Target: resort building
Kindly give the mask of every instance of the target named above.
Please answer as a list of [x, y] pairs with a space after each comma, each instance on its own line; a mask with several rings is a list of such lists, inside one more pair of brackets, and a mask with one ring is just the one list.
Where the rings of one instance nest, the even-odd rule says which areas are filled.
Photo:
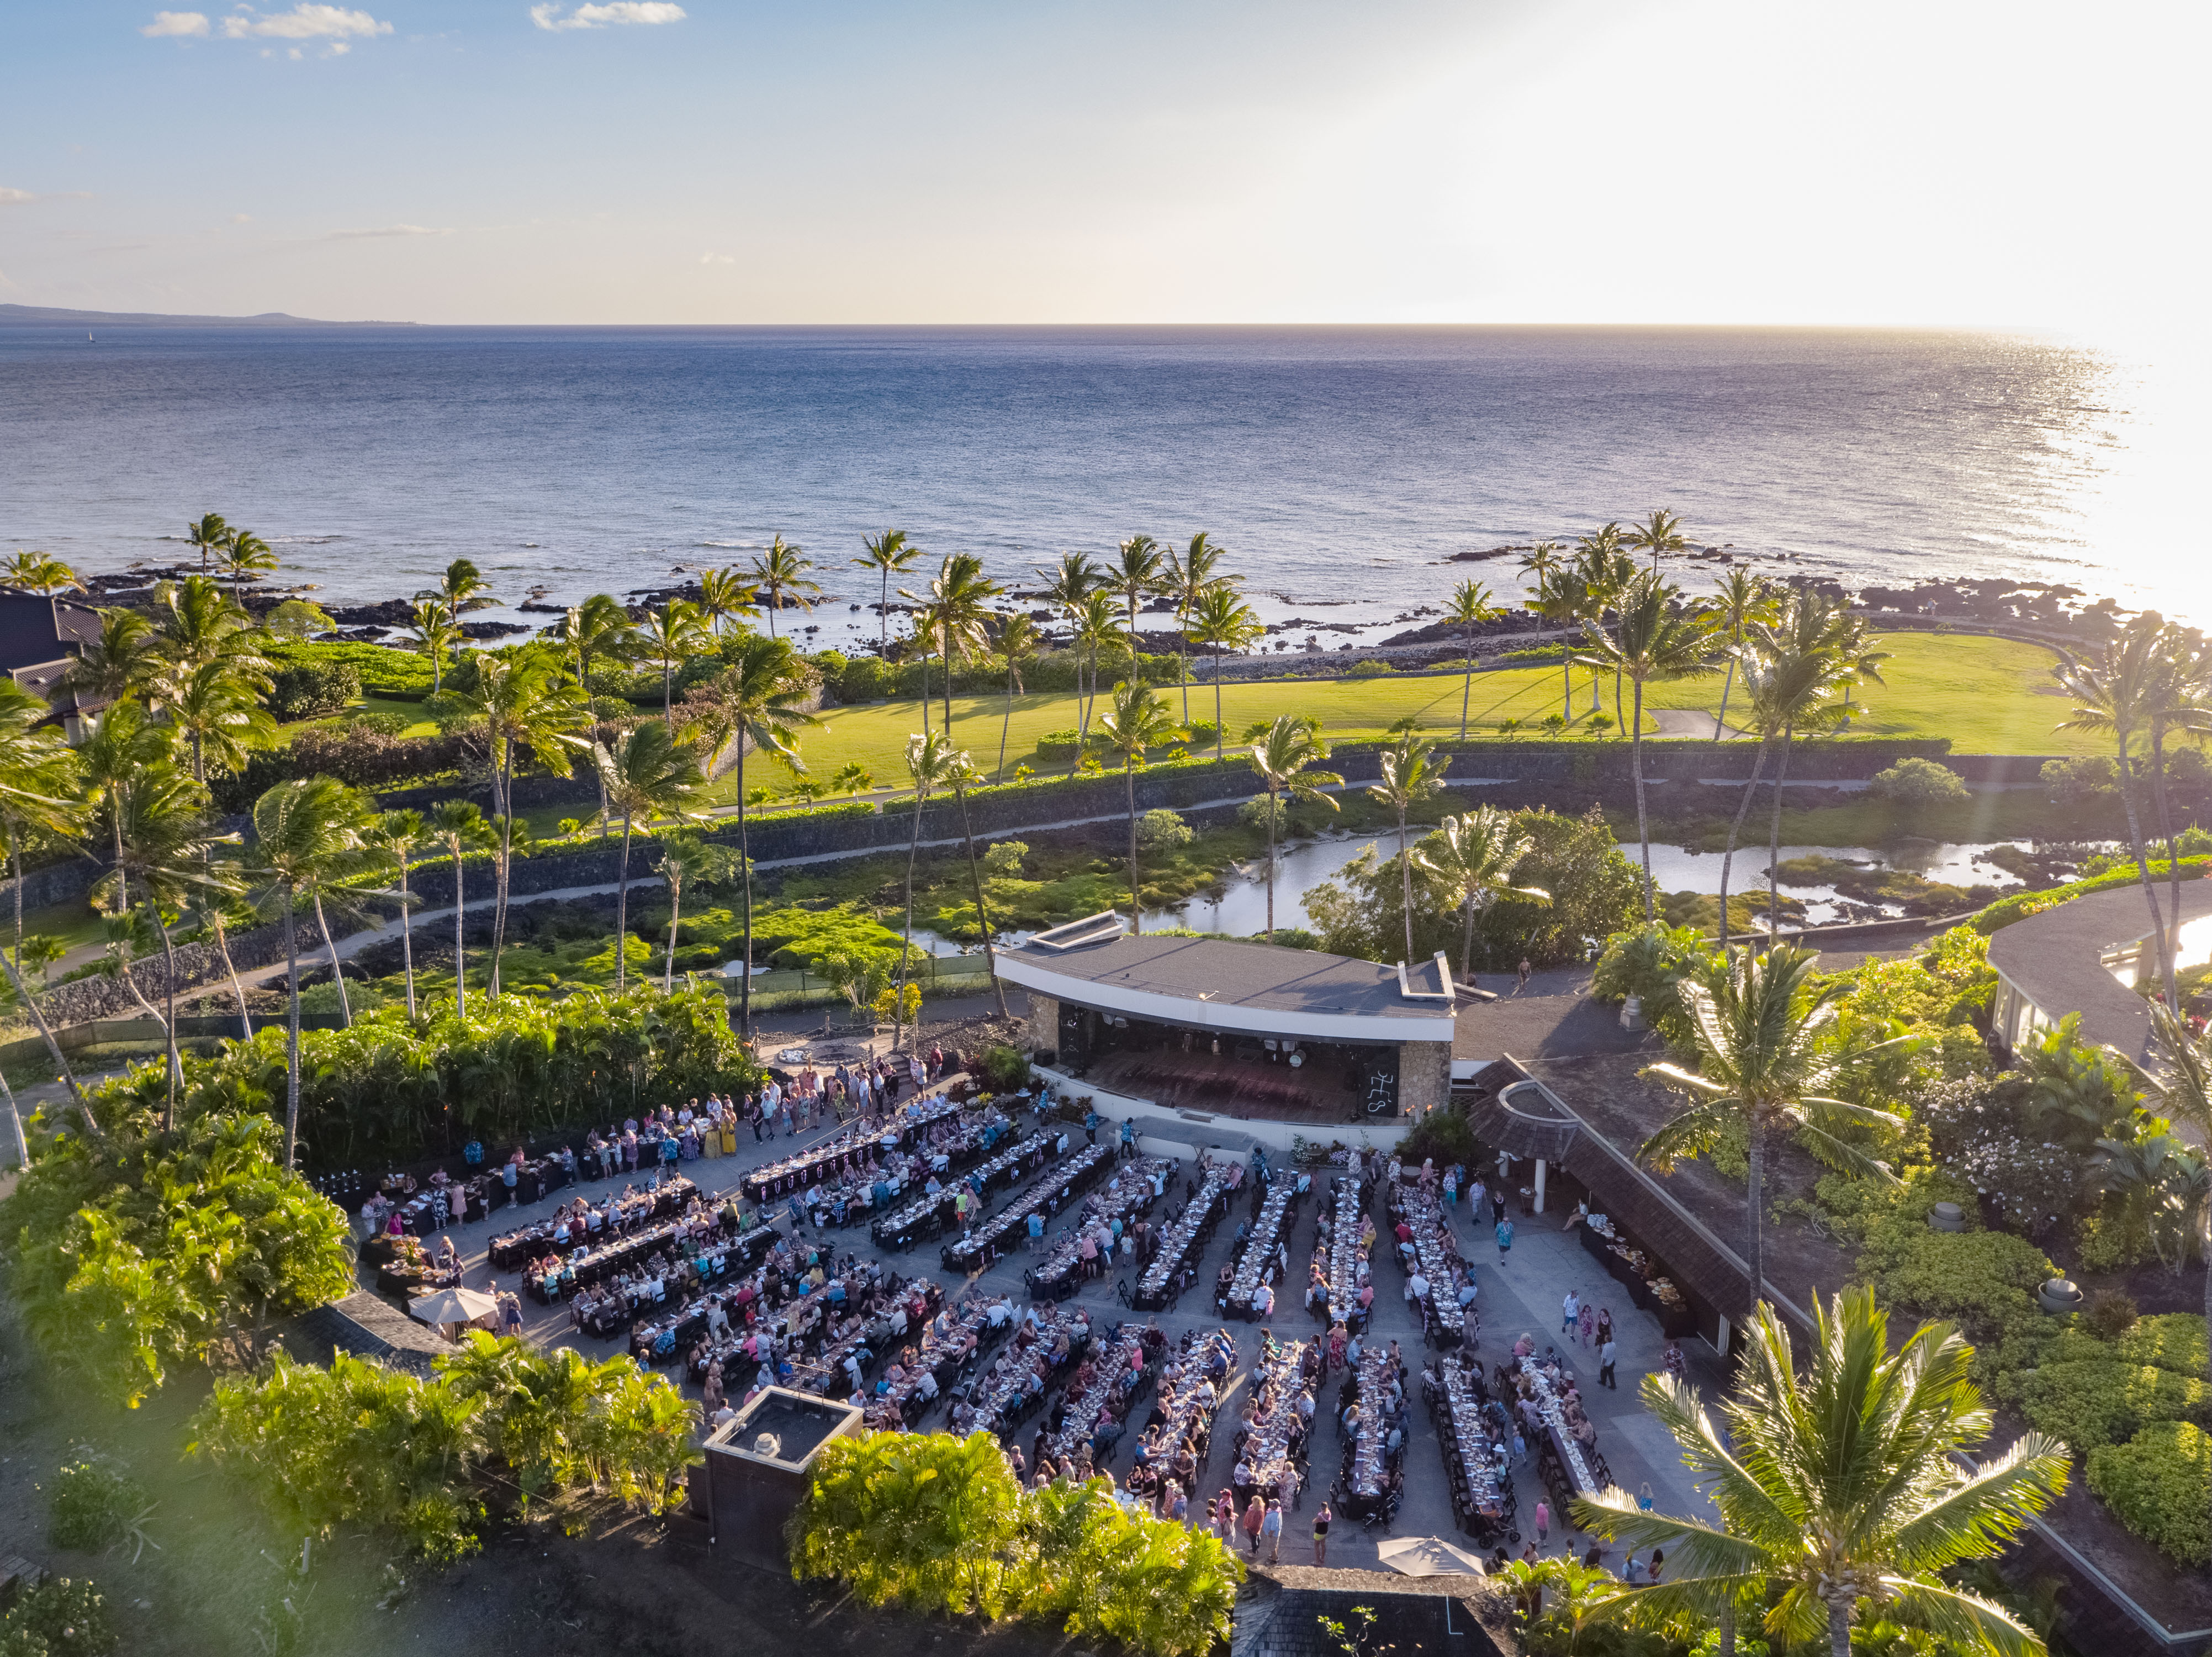
[[1397, 1130], [1449, 1098], [1456, 1014], [1465, 1000], [1443, 957], [1404, 966], [1248, 942], [1126, 934], [1122, 917], [1109, 911], [1035, 935], [1024, 943], [995, 952], [998, 977], [1028, 991], [1030, 1039], [1042, 1063], [1082, 1087], [1184, 1115], [1218, 1116], [1342, 1130], [1358, 1123], [1395, 1138]]
[[27, 690], [49, 703], [72, 744], [88, 734], [90, 716], [104, 702], [84, 701], [61, 687], [60, 680], [86, 645], [98, 641], [100, 627], [100, 613], [91, 606], [15, 588], [0, 587], [0, 668]]
[[[2015, 1054], [2054, 1027], [2070, 1012], [2081, 1013], [2080, 1039], [2141, 1060], [2149, 1050], [2150, 1020], [2146, 991], [2155, 990], [2159, 968], [2144, 892], [2137, 882], [2072, 899], [2000, 929], [1991, 936], [1988, 959], [1998, 975], [1991, 1029], [2007, 1052]], [[2212, 960], [2212, 881], [2185, 880], [2180, 886], [2179, 966], [2185, 971]], [[2157, 896], [2163, 907], [2169, 893], [2161, 881]]]

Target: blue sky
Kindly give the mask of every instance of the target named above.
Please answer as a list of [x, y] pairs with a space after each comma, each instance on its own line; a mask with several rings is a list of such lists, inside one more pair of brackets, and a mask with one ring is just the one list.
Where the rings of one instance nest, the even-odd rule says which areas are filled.
[[1803, 7], [1723, 3], [605, 3], [422, 0], [208, 8], [27, 0], [0, 9], [0, 300], [100, 308], [495, 322], [1049, 321], [1958, 321], [2152, 332], [2195, 308], [2202, 150], [2186, 76], [2204, 45], [2196, 15], [2028, 4]]

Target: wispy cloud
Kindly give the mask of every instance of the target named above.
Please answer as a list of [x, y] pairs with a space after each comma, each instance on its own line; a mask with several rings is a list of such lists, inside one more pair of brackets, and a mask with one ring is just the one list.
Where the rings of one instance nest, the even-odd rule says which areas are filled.
[[611, 24], [661, 24], [682, 20], [687, 15], [683, 8], [669, 0], [611, 0], [606, 3], [584, 3], [566, 13], [560, 4], [543, 3], [531, 7], [530, 16], [538, 27], [551, 32], [595, 28]]
[[198, 12], [164, 11], [156, 11], [153, 22], [141, 28], [140, 33], [147, 37], [205, 37], [210, 34], [210, 21], [205, 15]]
[[366, 11], [302, 1], [289, 12], [266, 15], [235, 15], [222, 19], [222, 34], [228, 39], [268, 38], [298, 40], [368, 38], [392, 33], [393, 24], [378, 20]]
[[386, 227], [338, 229], [329, 233], [324, 240], [337, 241], [400, 237], [439, 236], [452, 234], [449, 228], [423, 227], [404, 223]]
[[735, 265], [734, 257], [709, 252], [702, 255], [699, 261], [702, 265]]
[[0, 205], [17, 204], [32, 202], [39, 198], [33, 192], [13, 187], [0, 186]]

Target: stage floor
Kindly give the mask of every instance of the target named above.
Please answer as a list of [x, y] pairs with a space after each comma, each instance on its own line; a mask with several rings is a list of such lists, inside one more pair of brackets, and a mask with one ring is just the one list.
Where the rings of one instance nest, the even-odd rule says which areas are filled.
[[1153, 1100], [1167, 1107], [1204, 1112], [1240, 1119], [1258, 1118], [1320, 1125], [1347, 1125], [1363, 1118], [1352, 1079], [1342, 1066], [1317, 1060], [1295, 1069], [1282, 1062], [1239, 1060], [1227, 1054], [1113, 1051], [1096, 1056], [1081, 1078], [1103, 1089]]

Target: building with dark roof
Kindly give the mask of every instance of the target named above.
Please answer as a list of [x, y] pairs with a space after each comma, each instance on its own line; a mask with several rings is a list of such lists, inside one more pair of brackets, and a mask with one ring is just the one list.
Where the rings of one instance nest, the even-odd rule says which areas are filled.
[[[2150, 911], [2139, 882], [2069, 900], [1997, 930], [1990, 939], [1989, 959], [2000, 981], [1993, 1004], [1992, 1031], [2008, 1051], [2016, 1052], [2076, 1011], [2081, 1014], [2080, 1038], [2092, 1046], [2108, 1046], [2133, 1059], [2147, 1056], [2150, 1037], [2149, 1004], [2136, 985], [2157, 978], [2159, 967], [2151, 938]], [[2212, 881], [2197, 880], [2180, 884], [2179, 964], [2185, 968], [2212, 959]], [[2160, 881], [2156, 897], [2164, 906], [2168, 891]]]
[[86, 734], [85, 721], [103, 704], [63, 688], [61, 681], [71, 663], [100, 635], [100, 612], [90, 606], [0, 586], [0, 670], [50, 704], [73, 743]]
[[1443, 958], [1406, 966], [1249, 942], [1182, 936], [1126, 936], [1121, 917], [1108, 911], [996, 951], [997, 976], [1028, 990], [1032, 1045], [1064, 1072], [1118, 1094], [1236, 1118], [1314, 1124], [1408, 1120], [1447, 1101], [1460, 995]]

